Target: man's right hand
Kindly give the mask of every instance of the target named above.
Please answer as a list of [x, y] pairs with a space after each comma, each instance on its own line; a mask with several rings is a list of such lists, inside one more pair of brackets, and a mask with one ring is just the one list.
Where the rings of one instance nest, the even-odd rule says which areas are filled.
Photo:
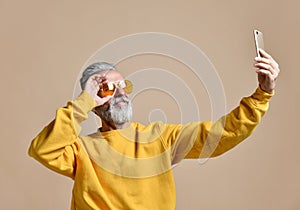
[[102, 98], [97, 95], [100, 88], [101, 81], [102, 82], [106, 80], [104, 76], [97, 74], [93, 74], [95, 75], [90, 76], [86, 83], [84, 90], [92, 96], [95, 101], [97, 105], [98, 106], [102, 105], [108, 101], [114, 96], [107, 96]]

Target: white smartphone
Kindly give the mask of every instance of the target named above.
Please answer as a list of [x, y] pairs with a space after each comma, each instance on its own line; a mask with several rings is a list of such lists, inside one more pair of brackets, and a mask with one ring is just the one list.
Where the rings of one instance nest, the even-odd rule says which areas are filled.
[[254, 30], [254, 36], [256, 51], [256, 53], [258, 57], [261, 57], [259, 52], [259, 48], [263, 49], [264, 50], [263, 34], [263, 33], [257, 30]]

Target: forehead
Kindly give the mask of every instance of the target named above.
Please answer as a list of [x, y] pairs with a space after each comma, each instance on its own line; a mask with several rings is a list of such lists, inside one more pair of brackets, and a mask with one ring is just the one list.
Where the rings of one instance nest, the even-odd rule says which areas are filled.
[[100, 75], [105, 77], [105, 79], [107, 79], [109, 81], [115, 81], [124, 80], [124, 78], [118, 71], [114, 70], [110, 70], [103, 72], [99, 72]]

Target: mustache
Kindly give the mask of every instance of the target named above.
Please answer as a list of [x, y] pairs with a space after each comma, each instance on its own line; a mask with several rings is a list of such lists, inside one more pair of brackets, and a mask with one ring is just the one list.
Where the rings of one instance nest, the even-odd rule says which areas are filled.
[[127, 96], [123, 95], [120, 95], [112, 98], [110, 103], [113, 104], [121, 102], [124, 102], [129, 103], [130, 101], [130, 100]]

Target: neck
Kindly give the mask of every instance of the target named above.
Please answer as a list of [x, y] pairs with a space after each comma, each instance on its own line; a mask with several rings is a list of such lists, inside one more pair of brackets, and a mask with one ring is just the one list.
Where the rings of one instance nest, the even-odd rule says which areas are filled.
[[101, 132], [104, 132], [114, 130], [122, 129], [127, 128], [130, 124], [132, 122], [127, 122], [120, 124], [116, 124], [112, 122], [107, 122], [103, 120], [101, 121], [102, 123], [102, 127], [100, 129]]

